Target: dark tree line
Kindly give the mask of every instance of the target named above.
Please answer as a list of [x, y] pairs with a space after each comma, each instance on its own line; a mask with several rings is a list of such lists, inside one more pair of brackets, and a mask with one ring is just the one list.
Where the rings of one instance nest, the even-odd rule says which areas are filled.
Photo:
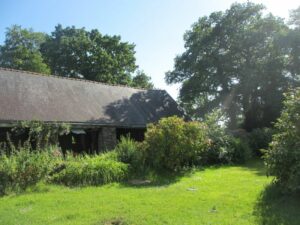
[[175, 58], [174, 69], [166, 73], [166, 82], [170, 84], [175, 83], [181, 83], [179, 101], [188, 113], [195, 118], [201, 118], [206, 113], [220, 106], [228, 115], [231, 128], [242, 127], [249, 131], [256, 128], [273, 126], [272, 124], [280, 114], [282, 107], [283, 94], [291, 87], [299, 86], [300, 76], [300, 7], [291, 13], [290, 24], [286, 24], [283, 20], [270, 14], [264, 15], [264, 6], [248, 2], [242, 4], [236, 3], [224, 12], [215, 12], [207, 16], [201, 17], [184, 36], [185, 44], [185, 52]]
[[135, 45], [126, 42], [122, 42], [120, 36], [115, 36], [103, 35], [96, 29], [88, 31], [83, 28], [78, 29], [73, 26], [64, 28], [60, 25], [56, 26], [54, 31], [50, 35], [39, 32], [35, 32], [31, 29], [24, 29], [20, 26], [15, 25], [7, 29], [5, 42], [0, 48], [0, 66], [3, 67], [11, 68], [61, 76], [86, 79], [113, 84], [119, 84], [145, 88], [154, 88], [150, 78], [144, 72], [137, 70], [135, 55]]

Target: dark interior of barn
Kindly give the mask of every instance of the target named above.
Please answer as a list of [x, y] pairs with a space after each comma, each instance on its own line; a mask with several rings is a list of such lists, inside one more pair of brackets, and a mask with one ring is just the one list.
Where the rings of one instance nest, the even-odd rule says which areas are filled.
[[[101, 127], [97, 129], [72, 129], [70, 133], [66, 135], [61, 135], [58, 139], [59, 145], [64, 153], [70, 150], [75, 153], [80, 153], [85, 152], [89, 154], [99, 153], [104, 150], [100, 145], [101, 144], [98, 139], [99, 132], [101, 131]], [[17, 146], [24, 143], [28, 138], [28, 133], [26, 132], [16, 134], [11, 132], [12, 128], [0, 128], [0, 143], [4, 143], [8, 144], [8, 135], [9, 133], [9, 138], [12, 143]], [[146, 129], [144, 128], [116, 128], [115, 137], [117, 143], [121, 138], [123, 136], [129, 137], [132, 139], [139, 142], [144, 140], [144, 136]], [[31, 146], [36, 146], [33, 142]]]

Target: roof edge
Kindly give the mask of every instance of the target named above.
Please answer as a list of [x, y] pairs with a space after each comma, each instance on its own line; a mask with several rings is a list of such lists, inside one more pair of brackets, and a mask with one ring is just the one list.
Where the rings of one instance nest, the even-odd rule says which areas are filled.
[[[147, 126], [147, 124], [126, 124], [110, 123], [106, 123], [88, 122], [81, 122], [63, 121], [44, 121], [42, 122], [50, 124], [63, 123], [68, 124], [75, 127], [95, 127], [93, 128], [102, 127], [107, 127], [126, 128], [146, 128]], [[0, 128], [3, 127], [12, 127], [23, 121], [29, 121], [27, 120], [0, 120]]]
[[73, 78], [56, 75], [49, 74], [45, 74], [29, 71], [14, 69], [10, 68], [0, 67], [0, 70], [14, 72], [26, 74], [31, 75], [41, 76], [46, 77], [50, 77], [59, 79], [72, 80], [76, 81], [83, 82], [91, 83], [104, 85], [114, 87], [124, 87], [133, 89], [138, 90], [164, 90], [162, 89], [155, 89], [157, 88], [149, 89], [143, 88], [133, 87], [126, 85], [116, 84], [112, 84], [96, 81], [89, 80], [85, 79]]

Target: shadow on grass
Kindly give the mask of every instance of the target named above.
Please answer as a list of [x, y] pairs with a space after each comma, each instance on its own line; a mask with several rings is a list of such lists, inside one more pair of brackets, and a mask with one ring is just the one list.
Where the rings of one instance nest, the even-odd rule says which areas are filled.
[[174, 173], [176, 172], [168, 172], [164, 171], [156, 172], [152, 170], [148, 170], [142, 173], [131, 175], [131, 178], [125, 182], [122, 183], [121, 187], [147, 188], [148, 187], [165, 187], [173, 184], [180, 181], [184, 177], [188, 177], [193, 175], [197, 171], [203, 171], [209, 169], [217, 170], [221, 168], [225, 168], [240, 167], [246, 170], [251, 171], [260, 176], [266, 176], [266, 169], [264, 165], [263, 160], [259, 159], [254, 159], [246, 163], [229, 165], [231, 164], [223, 164], [209, 165], [202, 167], [197, 167], [189, 169], [183, 170], [185, 171]]
[[286, 195], [288, 194], [283, 195], [275, 184], [270, 184], [261, 194], [259, 199], [255, 207], [254, 212], [255, 216], [257, 216], [258, 224], [263, 225], [300, 225], [300, 194], [294, 194]]
[[261, 176], [265, 176], [267, 175], [266, 168], [262, 159], [258, 158], [251, 160], [242, 165], [241, 166], [248, 170], [252, 171], [253, 172], [257, 175]]
[[144, 173], [136, 175], [131, 176], [131, 178], [127, 181], [122, 183], [121, 187], [145, 188], [158, 187], [166, 187], [175, 183], [179, 182], [183, 177], [188, 177], [193, 175], [195, 171], [203, 170], [201, 169], [203, 168], [199, 168], [195, 169], [190, 169], [180, 172], [162, 172], [148, 171]]

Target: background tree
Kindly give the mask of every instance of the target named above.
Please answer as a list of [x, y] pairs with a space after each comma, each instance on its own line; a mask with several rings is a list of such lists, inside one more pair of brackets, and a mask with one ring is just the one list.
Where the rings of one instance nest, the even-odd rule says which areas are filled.
[[64, 28], [59, 24], [42, 45], [41, 51], [47, 63], [50, 67], [53, 74], [70, 77], [82, 77], [89, 80], [97, 81], [114, 84], [129, 84], [131, 81], [131, 74], [136, 70], [134, 45], [125, 42], [121, 42], [121, 38], [118, 36], [113, 36], [103, 35], [96, 29], [89, 31], [87, 31], [83, 28], [78, 29], [73, 26]]
[[139, 70], [140, 71], [137, 71], [136, 75], [133, 77], [131, 86], [136, 87], [138, 87], [148, 89], [153, 89], [154, 87], [153, 83], [151, 81], [151, 77], [147, 76], [144, 72]]
[[298, 80], [299, 83], [300, 79], [300, 72], [299, 74], [300, 68], [300, 6], [296, 9], [291, 11], [289, 25], [290, 23], [291, 27], [290, 31], [286, 37], [285, 38], [283, 42], [287, 50], [290, 55], [288, 63], [288, 68], [291, 73], [291, 76]]
[[289, 23], [292, 25], [293, 25], [298, 28], [300, 28], [300, 5], [298, 8], [291, 11], [290, 14], [290, 19]]
[[0, 66], [2, 67], [11, 68], [41, 73], [48, 74], [50, 73], [50, 69], [44, 62], [42, 56], [40, 52], [40, 45], [44, 42], [45, 38], [45, 34], [39, 32], [35, 32], [31, 29], [24, 29], [20, 26], [15, 25], [7, 29], [4, 45], [0, 46]]
[[134, 44], [130, 44], [126, 42], [122, 42], [120, 36], [113, 36], [103, 35], [96, 29], [87, 32], [84, 28], [77, 29], [73, 26], [64, 28], [60, 25], [56, 26], [54, 31], [49, 35], [39, 32], [35, 32], [31, 29], [23, 29], [19, 26], [15, 25], [7, 29], [5, 44], [0, 47], [0, 66], [5, 67], [47, 74], [51, 73], [60, 76], [79, 78], [113, 84], [119, 84], [137, 87], [148, 88], [152, 88], [151, 79], [145, 73], [138, 71], [136, 76], [132, 77], [137, 68], [135, 56]]
[[[229, 114], [231, 128], [236, 128], [238, 119], [242, 119], [242, 126], [250, 131], [254, 128], [268, 126], [279, 116], [282, 105], [283, 93], [290, 84], [296, 83], [296, 78], [289, 70], [288, 66], [291, 56], [289, 49], [282, 43], [284, 38], [289, 32], [289, 28], [284, 24], [283, 20], [270, 14], [263, 16], [264, 6], [248, 2], [243, 4], [234, 4], [224, 12], [214, 12], [208, 17], [201, 17], [184, 36], [186, 51], [175, 58], [174, 70], [166, 73], [166, 83], [182, 83], [179, 99], [184, 108], [195, 118], [203, 117], [205, 113], [221, 106]], [[298, 70], [293, 72], [299, 74]]]

